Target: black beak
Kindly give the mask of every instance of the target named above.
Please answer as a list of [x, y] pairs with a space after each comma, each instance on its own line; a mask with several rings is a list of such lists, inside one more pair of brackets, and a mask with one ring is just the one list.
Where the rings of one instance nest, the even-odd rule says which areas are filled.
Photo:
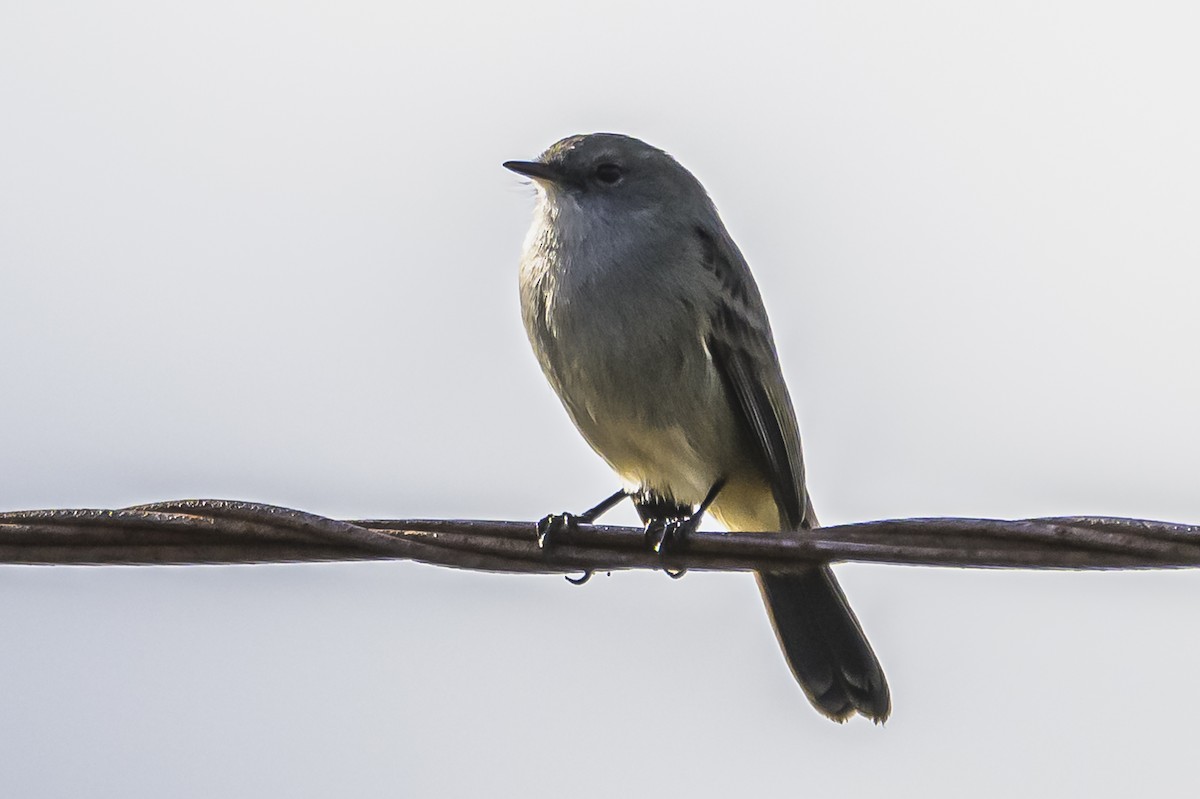
[[541, 162], [513, 161], [507, 161], [503, 163], [503, 167], [516, 173], [538, 181], [543, 181], [553, 183], [562, 182], [563, 174], [555, 167]]

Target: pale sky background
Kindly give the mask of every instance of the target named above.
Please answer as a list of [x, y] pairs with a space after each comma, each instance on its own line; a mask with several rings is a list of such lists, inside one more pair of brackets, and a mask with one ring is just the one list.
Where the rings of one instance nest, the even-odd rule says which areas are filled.
[[[533, 192], [499, 166], [576, 132], [632, 133], [672, 152], [705, 183], [758, 276], [800, 417], [815, 503], [825, 523], [923, 515], [1109, 514], [1200, 523], [1200, 313], [1200, 13], [1194, 3], [939, 2], [506, 4], [37, 2], [5, 1], [0, 13], [0, 508], [111, 507], [190, 496], [259, 500], [335, 516], [525, 518], [591, 505], [616, 483], [574, 431], [537, 369], [518, 317], [515, 271]], [[830, 724], [807, 705], [780, 656], [748, 575], [617, 574], [576, 589], [557, 577], [494, 576], [397, 563], [319, 566], [0, 569], [0, 795], [51, 797], [576, 796], [1123, 796], [1193, 789], [1200, 694], [1200, 573], [1047, 574], [845, 566], [838, 573], [891, 679], [895, 713], [886, 726]]]

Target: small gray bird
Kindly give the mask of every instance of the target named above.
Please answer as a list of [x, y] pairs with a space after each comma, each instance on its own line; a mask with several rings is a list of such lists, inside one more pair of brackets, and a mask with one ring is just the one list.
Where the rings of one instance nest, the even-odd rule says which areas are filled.
[[[557, 522], [590, 521], [628, 495], [649, 529], [667, 537], [693, 529], [707, 509], [730, 531], [801, 530], [818, 526], [806, 485], [797, 424], [760, 294], [747, 265], [700, 182], [668, 154], [637, 139], [617, 134], [601, 133], [566, 138], [549, 147], [536, 161], [509, 161], [503, 166], [534, 181], [539, 197], [520, 266], [521, 306], [527, 333], [544, 373], [584, 438], [616, 472], [625, 488], [589, 511]], [[890, 713], [890, 696], [882, 669], [829, 567], [816, 567], [801, 573], [760, 573], [758, 580], [778, 638], [795, 677], [816, 709], [842, 722], [857, 712], [879, 723]]]

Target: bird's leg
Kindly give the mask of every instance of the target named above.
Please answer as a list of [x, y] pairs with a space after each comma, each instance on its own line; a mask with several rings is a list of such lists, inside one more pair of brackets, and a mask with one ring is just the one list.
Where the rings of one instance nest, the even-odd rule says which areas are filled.
[[569, 512], [548, 515], [536, 523], [537, 540], [540, 547], [547, 548], [556, 543], [555, 539], [564, 539], [581, 524], [590, 524], [629, 495], [627, 491], [622, 489], [581, 514], [573, 514]]
[[621, 489], [605, 499], [592, 508], [577, 516], [579, 522], [590, 524], [624, 499], [630, 496], [629, 492], [625, 489]]
[[703, 517], [717, 497], [725, 484], [725, 478], [721, 478], [714, 483], [698, 508], [688, 517], [674, 522], [668, 531], [663, 543], [669, 545], [673, 543], [684, 543], [689, 535], [697, 529]]

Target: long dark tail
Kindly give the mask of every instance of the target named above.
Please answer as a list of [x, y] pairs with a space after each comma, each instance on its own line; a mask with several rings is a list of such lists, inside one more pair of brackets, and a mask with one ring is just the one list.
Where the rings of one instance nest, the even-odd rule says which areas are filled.
[[831, 570], [826, 566], [798, 573], [757, 575], [776, 634], [794, 675], [811, 702], [821, 713], [838, 722], [846, 721], [856, 711], [877, 723], [885, 721], [890, 713], [890, 694], [881, 666], [863, 632]]

